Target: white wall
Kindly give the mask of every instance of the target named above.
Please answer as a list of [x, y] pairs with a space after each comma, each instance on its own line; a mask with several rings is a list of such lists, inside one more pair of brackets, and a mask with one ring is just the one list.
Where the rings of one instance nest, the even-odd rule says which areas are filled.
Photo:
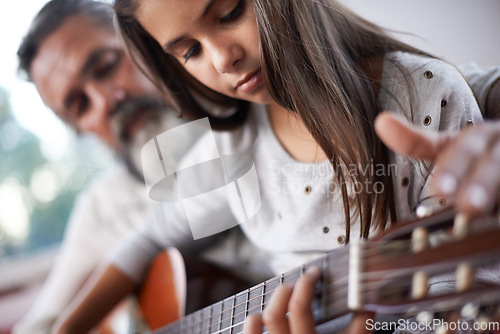
[[340, 0], [346, 5], [362, 16], [385, 27], [417, 35], [423, 39], [398, 34], [398, 38], [457, 64], [463, 64], [473, 61], [482, 66], [496, 65], [500, 64], [500, 0]]

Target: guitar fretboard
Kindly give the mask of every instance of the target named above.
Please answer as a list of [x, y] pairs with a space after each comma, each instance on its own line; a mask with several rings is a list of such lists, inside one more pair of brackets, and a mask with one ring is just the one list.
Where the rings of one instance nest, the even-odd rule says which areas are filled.
[[[249, 315], [262, 312], [269, 301], [274, 290], [280, 285], [284, 283], [294, 284], [305, 271], [312, 266], [317, 266], [323, 269], [322, 282], [333, 280], [332, 275], [339, 273], [347, 273], [348, 246], [328, 254], [323, 257], [279, 276], [275, 277], [239, 293], [186, 316], [178, 321], [154, 332], [156, 334], [230, 334], [243, 333], [245, 320]], [[317, 323], [334, 318], [342, 314], [343, 312], [336, 313], [332, 312], [325, 313], [326, 307], [334, 302], [347, 305], [347, 293], [332, 294], [332, 285], [319, 283], [317, 289], [317, 294], [313, 306], [315, 318]], [[344, 311], [345, 307], [340, 308]]]

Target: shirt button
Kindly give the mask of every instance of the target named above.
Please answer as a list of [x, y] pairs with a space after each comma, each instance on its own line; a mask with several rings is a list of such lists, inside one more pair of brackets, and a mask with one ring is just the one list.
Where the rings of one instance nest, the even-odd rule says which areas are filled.
[[401, 181], [401, 185], [404, 187], [408, 187], [409, 183], [409, 178], [407, 177], [403, 177]]
[[441, 107], [445, 107], [447, 105], [447, 101], [446, 100], [442, 100], [441, 103]]
[[329, 232], [329, 228], [325, 226], [323, 229], [323, 233], [327, 234]]
[[438, 203], [441, 207], [445, 206], [447, 202], [446, 203], [446, 199], [442, 198], [440, 199], [439, 199]]
[[425, 71], [424, 74], [424, 78], [429, 79], [433, 78], [434, 75], [433, 72], [428, 70], [429, 71]]
[[468, 120], [466, 123], [466, 127], [470, 127], [475, 124], [474, 123], [472, 120]]
[[423, 123], [425, 126], [429, 126], [430, 125], [432, 120], [430, 116], [427, 115], [427, 117], [426, 115], [423, 121]]
[[312, 187], [308, 185], [305, 187], [305, 192], [306, 194], [310, 194], [312, 190]]
[[343, 235], [339, 235], [337, 239], [338, 243], [341, 244], [345, 244], [346, 240], [346, 237]]

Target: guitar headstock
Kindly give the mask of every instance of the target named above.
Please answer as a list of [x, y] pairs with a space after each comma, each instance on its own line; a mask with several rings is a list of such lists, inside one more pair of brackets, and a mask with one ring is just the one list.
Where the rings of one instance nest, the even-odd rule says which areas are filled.
[[489, 312], [493, 316], [499, 312], [500, 298], [500, 225], [498, 217], [489, 217], [474, 221], [469, 221], [451, 211], [445, 211], [415, 221], [397, 225], [373, 240], [351, 246], [358, 255], [358, 282], [353, 282], [358, 286], [356, 296], [349, 295], [349, 308], [354, 309], [362, 309], [379, 313], [396, 314], [415, 314], [426, 311], [431, 313], [466, 308], [470, 309], [472, 305], [485, 314]]

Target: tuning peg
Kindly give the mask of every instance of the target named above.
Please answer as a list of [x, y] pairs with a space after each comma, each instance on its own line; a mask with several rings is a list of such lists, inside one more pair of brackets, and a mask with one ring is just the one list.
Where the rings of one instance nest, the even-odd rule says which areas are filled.
[[418, 218], [422, 218], [427, 217], [431, 215], [436, 212], [436, 209], [433, 208], [429, 206], [425, 206], [421, 205], [417, 207], [415, 213], [417, 217]]
[[458, 292], [462, 292], [468, 290], [471, 286], [474, 280], [474, 270], [472, 266], [468, 263], [463, 262], [465, 263], [461, 263], [457, 266], [456, 273], [456, 289]]
[[455, 216], [454, 220], [453, 231], [453, 235], [454, 235], [456, 239], [461, 239], [466, 238], [469, 232], [469, 218], [465, 215], [460, 213]]
[[439, 325], [435, 328], [434, 333], [437, 334], [448, 334], [448, 327], [443, 324]]
[[416, 316], [416, 321], [420, 323], [424, 323], [427, 324], [432, 322], [434, 318], [434, 314], [432, 312], [428, 311], [420, 311]]
[[412, 251], [415, 253], [421, 252], [429, 247], [429, 240], [428, 231], [422, 227], [418, 227], [413, 230], [412, 235], [411, 241], [412, 245]]
[[479, 313], [479, 307], [477, 304], [473, 303], [466, 303], [462, 308], [460, 314], [463, 319], [468, 320], [476, 319], [478, 317]]
[[411, 295], [413, 299], [420, 299], [426, 296], [429, 288], [428, 283], [428, 276], [426, 272], [420, 271], [416, 271], [418, 272], [415, 272], [412, 278], [412, 288]]

